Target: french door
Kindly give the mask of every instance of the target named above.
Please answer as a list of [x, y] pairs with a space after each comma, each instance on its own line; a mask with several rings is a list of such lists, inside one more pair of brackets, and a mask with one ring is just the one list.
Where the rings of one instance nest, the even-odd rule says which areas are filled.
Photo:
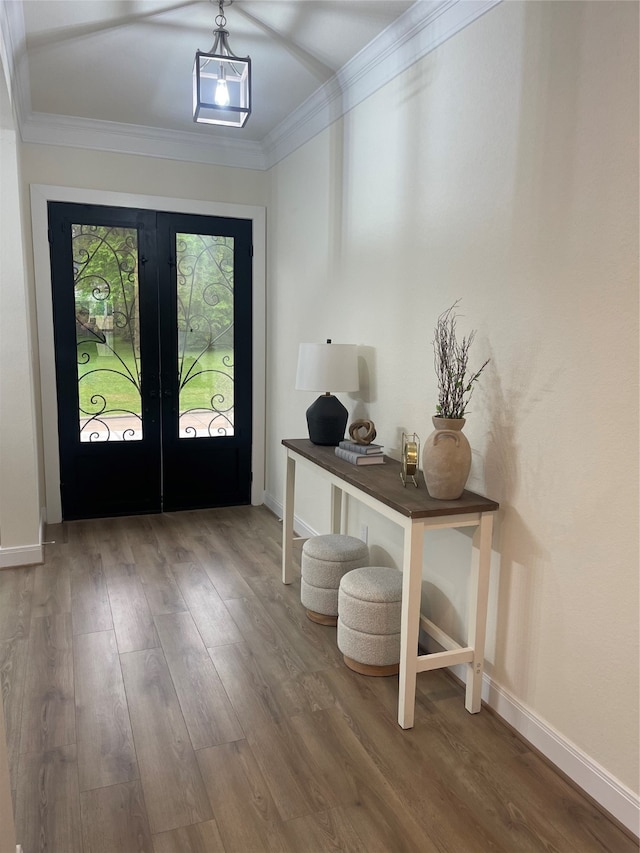
[[251, 486], [251, 375], [252, 353], [251, 318], [251, 220], [164, 213], [144, 210], [49, 202], [49, 215], [62, 507], [63, 518], [70, 519], [250, 503]]

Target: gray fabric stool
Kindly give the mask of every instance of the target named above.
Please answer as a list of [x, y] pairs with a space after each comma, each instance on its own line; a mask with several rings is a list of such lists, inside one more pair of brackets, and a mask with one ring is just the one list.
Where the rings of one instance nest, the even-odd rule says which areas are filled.
[[367, 544], [355, 537], [339, 534], [328, 534], [310, 538], [303, 545], [301, 561], [301, 602], [307, 610], [307, 615], [312, 621], [326, 625], [336, 625], [338, 609], [338, 588], [343, 575], [353, 569], [366, 565], [369, 561], [369, 550]]
[[339, 586], [337, 636], [337, 643], [347, 666], [360, 674], [375, 676], [393, 675], [399, 672], [402, 583], [402, 573], [393, 568], [381, 567], [364, 567], [352, 571], [343, 576]]

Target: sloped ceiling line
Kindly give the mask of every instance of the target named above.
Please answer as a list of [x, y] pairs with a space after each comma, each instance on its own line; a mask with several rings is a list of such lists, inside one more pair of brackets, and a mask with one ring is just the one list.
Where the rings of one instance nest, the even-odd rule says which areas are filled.
[[24, 58], [25, 33], [21, 5], [0, 0], [0, 29], [8, 62], [21, 137], [24, 142], [66, 146], [158, 157], [209, 164], [266, 170], [308, 141], [407, 68], [497, 5], [502, 0], [423, 0], [411, 7], [351, 60], [260, 142], [245, 141], [240, 138], [208, 140], [201, 134], [34, 112], [30, 104], [27, 63]]
[[263, 139], [262, 144], [267, 169], [275, 164], [385, 85], [416, 62], [502, 1], [498, 0], [446, 0], [442, 2], [418, 2], [344, 66], [334, 77], [321, 87], [284, 121]]

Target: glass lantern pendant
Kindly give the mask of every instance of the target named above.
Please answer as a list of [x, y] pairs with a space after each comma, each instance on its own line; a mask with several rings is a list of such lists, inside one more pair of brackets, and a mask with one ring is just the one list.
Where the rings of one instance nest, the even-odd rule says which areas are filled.
[[230, 49], [228, 41], [229, 35], [223, 10], [224, 5], [229, 5], [233, 0], [218, 0], [219, 12], [215, 19], [214, 42], [209, 53], [197, 50], [193, 70], [193, 118], [195, 122], [233, 127], [243, 127], [251, 112], [251, 61], [248, 56], [243, 58], [235, 56]]

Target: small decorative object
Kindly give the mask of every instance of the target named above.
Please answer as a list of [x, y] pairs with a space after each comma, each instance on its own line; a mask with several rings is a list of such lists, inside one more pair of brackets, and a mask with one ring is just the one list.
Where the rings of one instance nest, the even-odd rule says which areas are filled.
[[332, 391], [345, 392], [358, 390], [359, 384], [357, 346], [349, 344], [333, 344], [329, 338], [325, 344], [300, 343], [295, 389], [310, 391], [325, 391], [306, 411], [310, 442], [318, 445], [335, 446], [343, 439], [348, 419], [348, 411]]
[[471, 449], [468, 441], [462, 430], [465, 423], [465, 414], [474, 389], [474, 385], [489, 362], [488, 358], [476, 373], [469, 373], [468, 368], [469, 349], [475, 337], [475, 330], [458, 342], [456, 334], [456, 301], [449, 309], [439, 316], [435, 329], [434, 350], [434, 364], [438, 382], [438, 404], [432, 420], [435, 428], [425, 442], [423, 453], [423, 472], [430, 497], [441, 500], [455, 500], [461, 496], [469, 474], [471, 463]]
[[353, 422], [349, 427], [349, 436], [354, 443], [361, 445], [368, 445], [376, 439], [377, 433], [373, 421], [364, 419], [360, 419]]
[[418, 482], [416, 476], [418, 468], [419, 450], [419, 437], [414, 433], [408, 434], [403, 432], [402, 437], [401, 466], [400, 476], [405, 487], [408, 478], [410, 477], [415, 487], [418, 488]]

